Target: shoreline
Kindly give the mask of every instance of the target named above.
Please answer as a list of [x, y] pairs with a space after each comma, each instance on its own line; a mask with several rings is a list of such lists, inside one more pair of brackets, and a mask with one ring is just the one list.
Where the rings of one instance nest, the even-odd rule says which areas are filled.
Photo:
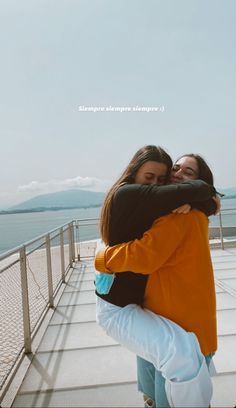
[[69, 210], [82, 209], [99, 208], [101, 207], [101, 204], [98, 204], [94, 205], [81, 206], [65, 207], [42, 207], [30, 209], [14, 210], [0, 210], [0, 215], [18, 214], [25, 213], [34, 213], [52, 211], [58, 211]]

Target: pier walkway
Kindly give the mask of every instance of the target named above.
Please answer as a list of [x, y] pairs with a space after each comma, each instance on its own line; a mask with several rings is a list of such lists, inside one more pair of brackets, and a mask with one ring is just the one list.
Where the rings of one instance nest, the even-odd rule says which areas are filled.
[[[102, 329], [95, 323], [94, 265], [94, 260], [88, 252], [81, 261], [75, 263], [57, 296], [55, 309], [49, 312], [39, 333], [34, 342], [32, 355], [25, 357], [2, 403], [2, 407], [11, 406], [18, 407], [143, 407], [142, 397], [136, 387], [136, 362], [135, 355], [118, 344], [104, 333]], [[236, 248], [228, 248], [224, 250], [218, 249], [212, 249], [212, 255], [214, 266], [217, 298], [218, 336], [219, 349], [214, 359], [217, 375], [213, 377], [214, 391], [211, 407], [233, 407], [236, 403]]]

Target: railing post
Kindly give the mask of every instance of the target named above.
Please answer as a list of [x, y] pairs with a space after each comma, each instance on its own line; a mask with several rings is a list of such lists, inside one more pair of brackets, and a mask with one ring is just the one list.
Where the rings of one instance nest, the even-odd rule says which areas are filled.
[[74, 251], [73, 229], [73, 224], [71, 223], [69, 224], [68, 233], [69, 249], [69, 259], [70, 267], [74, 266], [73, 265], [73, 262], [75, 258]]
[[60, 247], [61, 263], [61, 274], [62, 282], [65, 283], [65, 265], [64, 248], [64, 235], [63, 228], [60, 228]]
[[224, 249], [224, 241], [223, 234], [222, 219], [221, 212], [219, 212], [219, 216], [220, 232], [221, 248], [223, 251]]
[[31, 353], [31, 340], [30, 321], [29, 304], [28, 287], [27, 274], [26, 257], [26, 253], [25, 246], [23, 246], [20, 250], [20, 260], [21, 282], [22, 300], [23, 318], [24, 340], [24, 344], [25, 352], [26, 354]]
[[74, 228], [74, 224], [73, 220], [71, 224], [71, 228], [72, 244], [72, 257], [74, 263], [75, 260], [75, 239]]
[[77, 241], [77, 249], [78, 251], [77, 256], [77, 260], [80, 261], [80, 236], [79, 231], [80, 233], [79, 228], [79, 221], [76, 221], [76, 223], [75, 227], [77, 232], [76, 236], [78, 240]]
[[48, 233], [46, 236], [46, 247], [47, 265], [48, 284], [48, 293], [49, 303], [49, 307], [53, 308], [54, 304], [53, 295], [53, 287], [52, 274], [51, 255], [50, 240], [50, 236]]

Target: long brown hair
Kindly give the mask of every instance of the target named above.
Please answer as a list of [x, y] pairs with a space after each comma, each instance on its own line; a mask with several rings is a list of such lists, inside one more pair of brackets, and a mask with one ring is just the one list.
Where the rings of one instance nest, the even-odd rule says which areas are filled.
[[182, 158], [185, 157], [190, 157], [195, 159], [197, 163], [198, 167], [198, 176], [197, 178], [204, 181], [209, 184], [212, 185], [214, 184], [214, 180], [212, 172], [210, 168], [204, 158], [198, 154], [188, 153], [190, 154], [185, 154], [180, 157], [176, 160], [176, 162]]
[[171, 171], [172, 165], [172, 159], [165, 150], [158, 146], [151, 145], [147, 145], [139, 149], [135, 154], [131, 160], [126, 168], [118, 179], [113, 185], [109, 191], [106, 196], [101, 210], [100, 223], [100, 231], [101, 237], [105, 244], [109, 244], [109, 229], [111, 208], [112, 200], [115, 193], [121, 185], [126, 183], [133, 184], [135, 181], [135, 176], [140, 167], [145, 163], [149, 161], [153, 161], [166, 164], [167, 168], [167, 173], [166, 178], [169, 179]]

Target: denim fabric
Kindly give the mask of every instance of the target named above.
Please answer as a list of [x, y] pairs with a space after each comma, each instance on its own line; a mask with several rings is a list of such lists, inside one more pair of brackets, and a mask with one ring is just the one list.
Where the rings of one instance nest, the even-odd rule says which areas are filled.
[[165, 387], [165, 380], [160, 371], [156, 370], [153, 364], [146, 360], [138, 356], [137, 357], [137, 370], [138, 390], [150, 397], [154, 402], [154, 407], [170, 407], [166, 396]]
[[[153, 407], [169, 408], [170, 407], [169, 403], [167, 399], [165, 388], [165, 379], [160, 371], [156, 370], [153, 364], [146, 360], [138, 356], [137, 357], [137, 368], [138, 386], [138, 390], [150, 397], [154, 403]], [[214, 355], [214, 353], [211, 353], [205, 357], [206, 363], [209, 368], [211, 362]]]

